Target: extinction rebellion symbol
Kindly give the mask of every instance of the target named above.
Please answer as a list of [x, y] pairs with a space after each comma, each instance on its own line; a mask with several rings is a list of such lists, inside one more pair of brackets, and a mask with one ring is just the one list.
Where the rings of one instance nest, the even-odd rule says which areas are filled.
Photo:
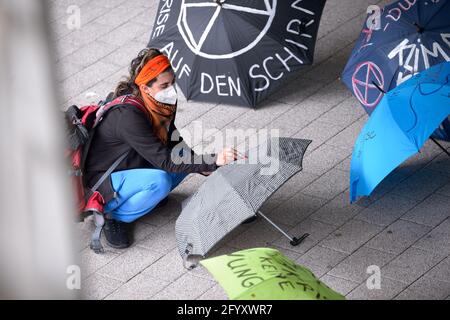
[[[277, 0], [262, 0], [255, 3], [255, 7], [244, 6], [227, 3], [227, 0], [208, 1], [183, 0], [180, 13], [178, 20], [178, 29], [186, 44], [193, 53], [202, 57], [210, 59], [230, 59], [236, 57], [249, 51], [257, 45], [266, 34], [270, 28], [275, 17]], [[219, 33], [223, 26], [221, 22], [222, 15], [232, 14], [234, 12], [241, 12], [257, 16], [258, 21], [262, 18], [265, 23], [264, 27], [259, 34], [253, 41], [244, 44], [239, 48], [230, 49], [229, 52], [221, 53], [214, 52], [209, 45], [209, 49], [204, 47], [206, 41], [212, 36]], [[193, 15], [197, 9], [197, 16], [204, 16], [208, 21], [202, 34], [195, 36], [189, 22], [190, 15]], [[242, 30], [235, 30], [236, 34], [243, 32]]]
[[385, 83], [383, 74], [380, 68], [374, 63], [370, 61], [368, 61], [359, 65], [356, 69], [353, 75], [352, 79], [352, 83], [353, 89], [355, 94], [358, 99], [365, 107], [372, 108], [376, 107], [382, 98], [384, 94], [382, 90], [384, 87]]

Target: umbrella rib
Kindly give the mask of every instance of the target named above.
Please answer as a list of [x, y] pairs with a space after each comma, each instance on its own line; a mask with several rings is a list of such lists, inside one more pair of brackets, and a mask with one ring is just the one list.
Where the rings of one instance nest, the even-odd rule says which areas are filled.
[[188, 3], [183, 6], [187, 7], [214, 7], [219, 6], [214, 2], [204, 2], [202, 3]]
[[444, 7], [441, 7], [439, 11], [438, 9], [436, 12], [437, 13], [434, 13], [432, 17], [431, 17], [423, 28], [426, 29], [431, 21], [433, 21], [434, 17], [439, 13], [440, 13], [440, 10], [443, 10], [445, 10], [442, 8], [447, 6], [450, 4], [450, 2], [447, 1], [443, 6]]
[[225, 9], [233, 10], [238, 11], [250, 13], [255, 14], [265, 15], [270, 16], [270, 12], [269, 11], [261, 10], [253, 8], [242, 6], [228, 4], [224, 4], [221, 6]]
[[[182, 17], [182, 20], [185, 25], [188, 26], [187, 19], [187, 14], [186, 7], [184, 7], [182, 8], [183, 12], [183, 14], [179, 16]], [[197, 44], [190, 28], [186, 28], [186, 32], [187, 32], [189, 37], [193, 44]]]

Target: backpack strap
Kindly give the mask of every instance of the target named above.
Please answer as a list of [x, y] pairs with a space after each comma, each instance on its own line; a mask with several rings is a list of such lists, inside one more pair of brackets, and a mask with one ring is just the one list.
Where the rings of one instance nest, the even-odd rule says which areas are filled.
[[[111, 101], [106, 103], [107, 104], [102, 104], [97, 112], [97, 117], [93, 127], [89, 133], [89, 138], [85, 145], [83, 149], [81, 163], [81, 167], [83, 171], [84, 169], [86, 160], [97, 128], [107, 113], [116, 109], [123, 107], [132, 106], [136, 107], [145, 113], [145, 107], [142, 101], [129, 95], [119, 97]], [[108, 98], [109, 97], [111, 99], [109, 94]]]
[[113, 163], [109, 169], [104, 173], [91, 190], [92, 192], [96, 192], [100, 186], [113, 172], [128, 155], [130, 152], [131, 151], [127, 151]]

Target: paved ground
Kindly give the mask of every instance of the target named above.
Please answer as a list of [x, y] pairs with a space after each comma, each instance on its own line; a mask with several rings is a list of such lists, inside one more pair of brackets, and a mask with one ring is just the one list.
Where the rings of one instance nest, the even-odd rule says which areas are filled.
[[[217, 254], [258, 246], [269, 246], [279, 249], [299, 263], [309, 267], [328, 284], [351, 299], [450, 299], [450, 162], [438, 148], [428, 143], [421, 153], [401, 166], [379, 187], [371, 198], [348, 205], [349, 163], [353, 144], [357, 135], [367, 118], [357, 102], [338, 80], [362, 25], [366, 8], [377, 0], [329, 0], [321, 24], [315, 64], [289, 83], [257, 111], [229, 106], [181, 102], [177, 125], [184, 133], [192, 131], [192, 120], [202, 121], [206, 127], [222, 131], [228, 128], [279, 128], [284, 136], [311, 138], [314, 142], [305, 160], [304, 170], [279, 191], [264, 207], [265, 212], [293, 233], [306, 232], [312, 234], [303, 245], [293, 248], [262, 221], [238, 229], [218, 246]], [[156, 10], [157, 0], [118, 0], [98, 1], [76, 0], [52, 0], [51, 26], [55, 33], [56, 61], [63, 106], [71, 103], [84, 104], [97, 98], [92, 93], [103, 95], [112, 90], [120, 77], [126, 75], [128, 63], [147, 42]], [[195, 190], [204, 178], [195, 175], [183, 183], [171, 197], [170, 205], [139, 221], [135, 227], [135, 245], [124, 252], [108, 248], [105, 255], [94, 255], [87, 246], [93, 221], [87, 221], [79, 226], [82, 239], [81, 253], [85, 295], [91, 299], [222, 299], [227, 296], [204, 269], [186, 272], [175, 247], [174, 224], [180, 209], [180, 202]], [[367, 268], [370, 264], [380, 266], [382, 274], [382, 290], [368, 290], [366, 285]], [[66, 25], [71, 4], [81, 7], [82, 25], [80, 30], [70, 30]], [[194, 144], [198, 147], [203, 144], [201, 139]]]

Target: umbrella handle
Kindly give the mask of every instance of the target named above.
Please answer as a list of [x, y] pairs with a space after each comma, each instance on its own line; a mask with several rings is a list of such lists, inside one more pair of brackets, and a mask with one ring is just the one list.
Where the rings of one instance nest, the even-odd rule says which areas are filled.
[[372, 82], [372, 83], [378, 90], [384, 94], [388, 93], [379, 86], [381, 85], [379, 85], [373, 81]]
[[295, 247], [296, 246], [300, 245], [310, 234], [307, 233], [298, 238], [294, 237], [292, 241], [291, 240], [290, 244]]
[[259, 214], [261, 216], [270, 224], [282, 234], [289, 240], [290, 240], [290, 244], [293, 246], [297, 246], [303, 242], [309, 235], [307, 233], [298, 238], [289, 236], [289, 235], [276, 224], [266, 216], [260, 211], [258, 211], [257, 214]]

